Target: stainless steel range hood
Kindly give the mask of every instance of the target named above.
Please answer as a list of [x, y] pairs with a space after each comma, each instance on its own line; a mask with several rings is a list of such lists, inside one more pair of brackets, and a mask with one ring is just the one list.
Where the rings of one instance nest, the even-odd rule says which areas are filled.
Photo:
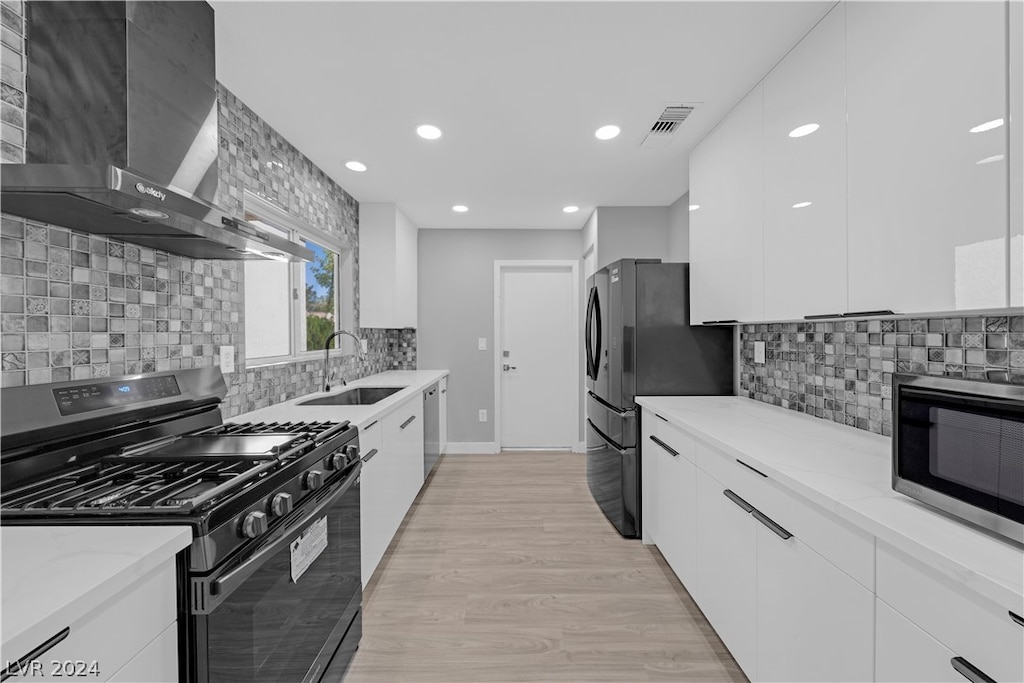
[[215, 69], [213, 10], [204, 2], [111, 1], [101, 2], [54, 1], [26, 3], [30, 30], [27, 59], [28, 101], [26, 164], [0, 165], [0, 208], [3, 212], [196, 258], [313, 260], [310, 250], [237, 220], [216, 207], [219, 139]]

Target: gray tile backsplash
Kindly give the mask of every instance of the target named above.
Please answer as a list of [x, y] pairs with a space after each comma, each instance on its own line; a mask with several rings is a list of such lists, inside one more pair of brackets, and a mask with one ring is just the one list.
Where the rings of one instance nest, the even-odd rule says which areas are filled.
[[[229, 393], [222, 408], [227, 417], [317, 390], [323, 365], [318, 359], [246, 368], [244, 329], [244, 272], [241, 262], [191, 259], [95, 235], [88, 235], [3, 214], [0, 235], [0, 326], [3, 387], [216, 365], [221, 344], [236, 346], [238, 372], [228, 375]], [[304, 222], [334, 234], [342, 244], [355, 250], [355, 310], [358, 319], [358, 203], [228, 90], [219, 87], [220, 171], [219, 204], [242, 218], [244, 190], [253, 191]], [[24, 161], [26, 89], [23, 55], [31, 33], [22, 2], [3, 0], [1, 7], [3, 57], [0, 100], [2, 111], [2, 158], [5, 163]], [[416, 368], [416, 332], [411, 329], [362, 329], [358, 333], [368, 339], [367, 359], [332, 357], [332, 367], [348, 380], [390, 369]]]
[[[942, 375], [1024, 385], [1024, 315], [997, 316], [898, 318], [757, 324], [741, 325], [741, 395], [875, 433], [891, 435], [891, 377], [894, 372]], [[766, 363], [754, 364], [754, 342], [766, 342]]]

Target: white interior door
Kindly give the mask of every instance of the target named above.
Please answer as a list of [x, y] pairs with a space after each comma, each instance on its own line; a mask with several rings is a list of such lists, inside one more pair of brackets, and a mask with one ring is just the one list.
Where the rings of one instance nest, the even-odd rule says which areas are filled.
[[575, 262], [548, 265], [497, 265], [499, 290], [497, 350], [499, 383], [497, 424], [500, 447], [504, 449], [531, 448], [572, 448], [579, 437], [577, 380], [579, 344], [576, 296], [578, 275]]

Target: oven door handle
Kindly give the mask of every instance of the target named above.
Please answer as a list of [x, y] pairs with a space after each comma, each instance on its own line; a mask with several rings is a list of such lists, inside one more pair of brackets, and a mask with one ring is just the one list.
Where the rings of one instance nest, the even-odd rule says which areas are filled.
[[236, 589], [262, 566], [266, 559], [288, 545], [304, 531], [308, 524], [321, 516], [343, 496], [358, 478], [363, 464], [357, 461], [343, 484], [295, 522], [289, 524], [276, 533], [276, 537], [245, 562], [219, 577], [206, 579], [209, 583], [210, 595], [214, 597], [213, 602], [218, 603]]

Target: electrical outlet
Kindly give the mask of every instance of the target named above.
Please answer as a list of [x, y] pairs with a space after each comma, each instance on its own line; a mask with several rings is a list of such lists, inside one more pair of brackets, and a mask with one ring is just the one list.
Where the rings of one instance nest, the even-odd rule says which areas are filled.
[[766, 360], [765, 342], [761, 341], [754, 341], [754, 362], [757, 364], [764, 364]]
[[361, 339], [360, 341], [362, 353], [365, 354], [368, 352], [368, 340], [364, 339]]
[[222, 345], [220, 348], [220, 368], [223, 374], [231, 373], [235, 371], [234, 352], [234, 346], [230, 345]]
[[482, 351], [487, 349], [487, 337], [479, 337], [478, 340], [478, 350]]
[[480, 422], [487, 422], [487, 411], [486, 409], [482, 409], [478, 411], [478, 418]]

